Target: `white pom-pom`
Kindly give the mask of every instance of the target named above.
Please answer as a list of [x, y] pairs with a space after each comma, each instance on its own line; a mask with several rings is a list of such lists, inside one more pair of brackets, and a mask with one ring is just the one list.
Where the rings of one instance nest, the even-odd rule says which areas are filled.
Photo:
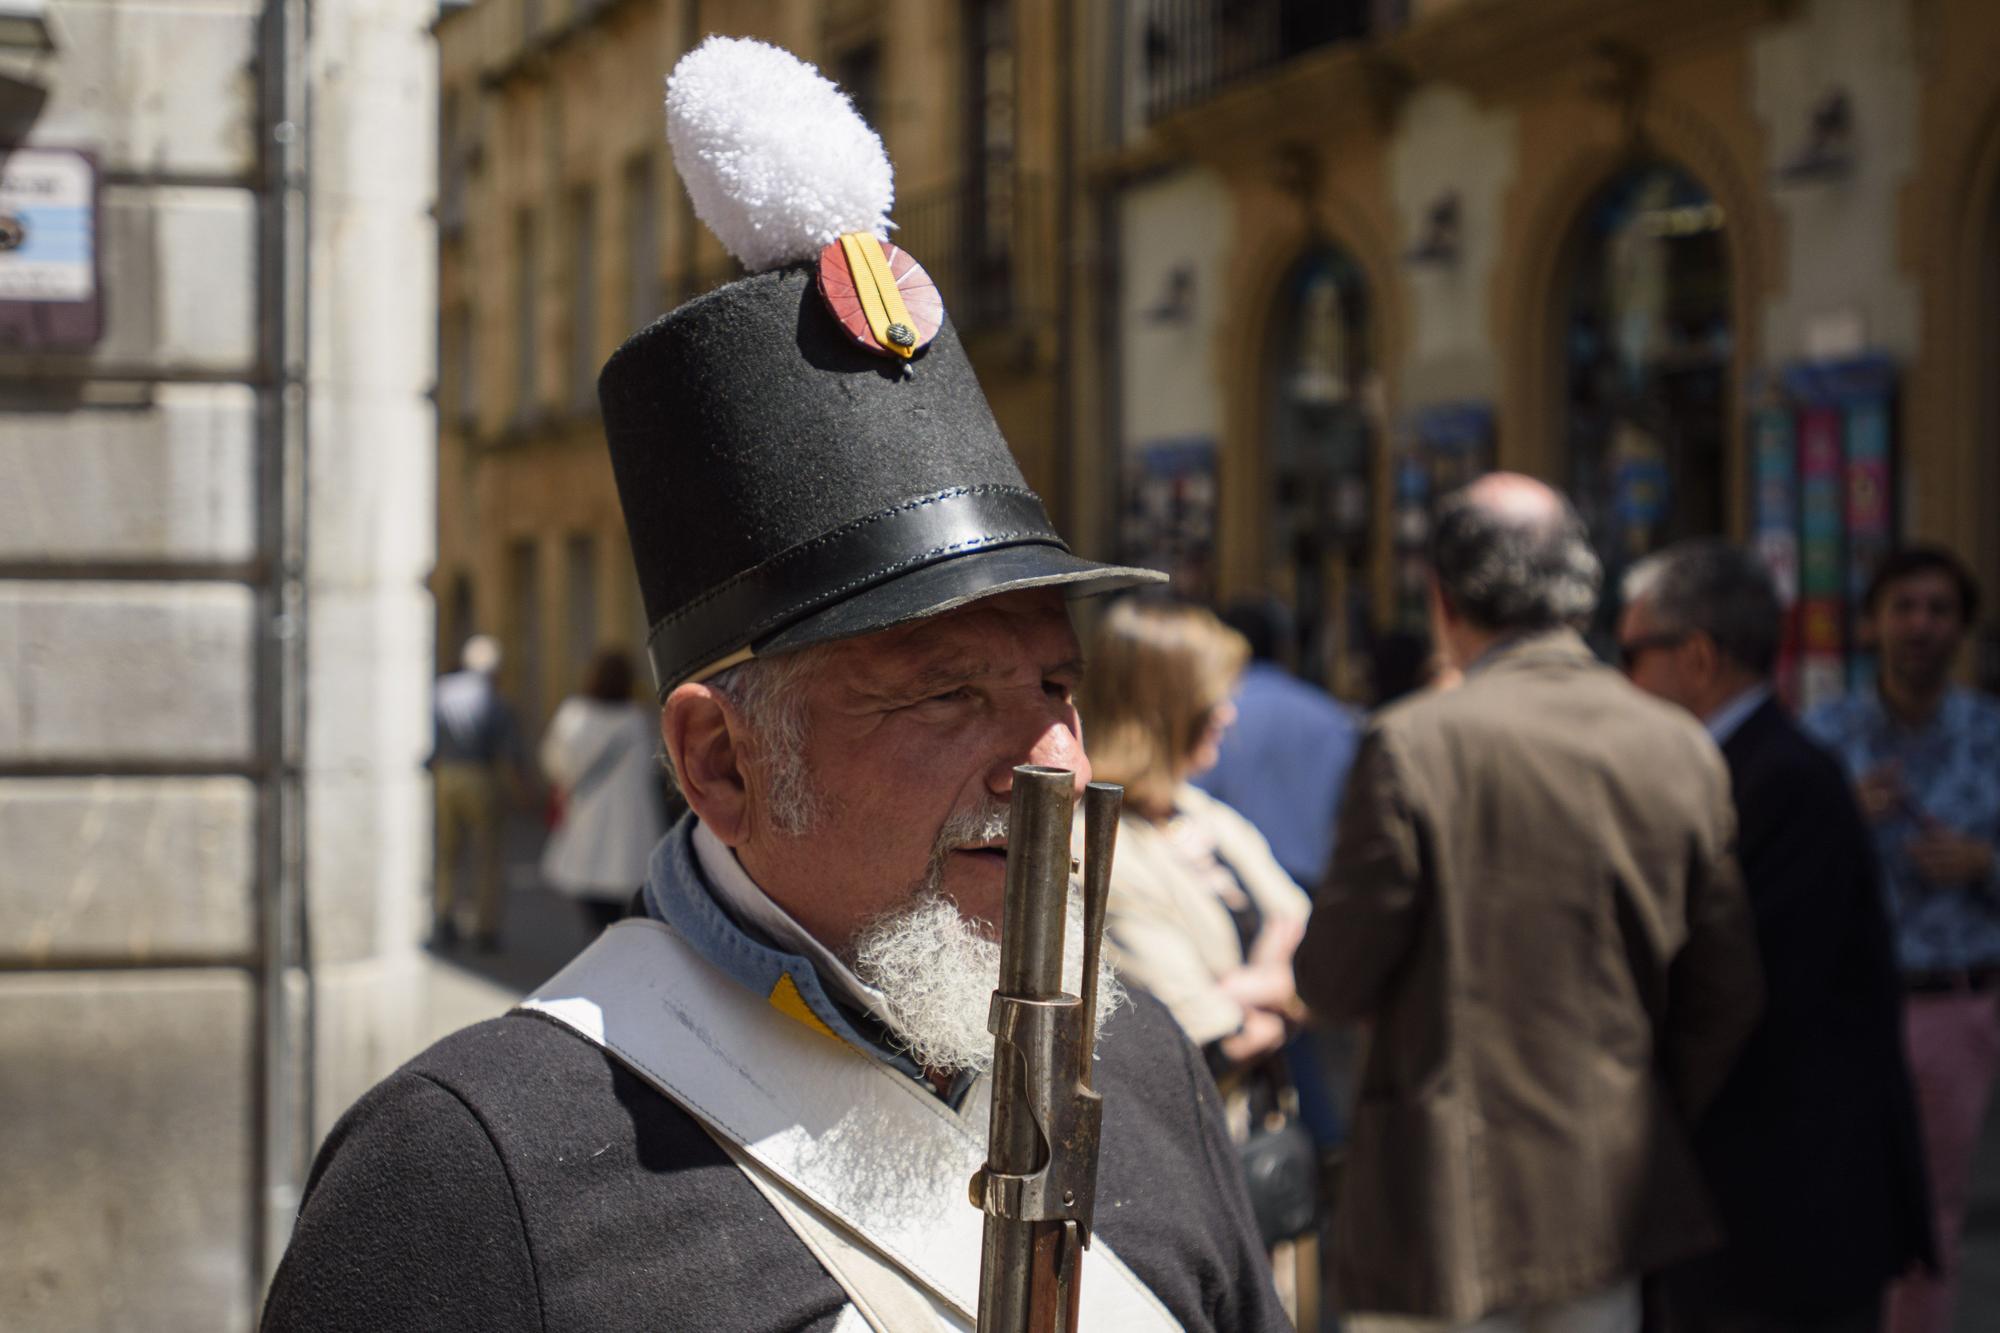
[[847, 232], [870, 232], [886, 238], [894, 175], [883, 145], [838, 87], [787, 51], [755, 40], [712, 37], [679, 61], [667, 82], [668, 139], [695, 212], [737, 259], [753, 272], [813, 258], [824, 245]]

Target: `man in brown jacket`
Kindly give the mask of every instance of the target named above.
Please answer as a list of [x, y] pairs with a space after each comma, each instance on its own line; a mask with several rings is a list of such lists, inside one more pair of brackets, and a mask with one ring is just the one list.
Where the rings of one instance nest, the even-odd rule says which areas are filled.
[[1572, 628], [1592, 611], [1602, 572], [1574, 510], [1556, 493], [1525, 477], [1494, 473], [1442, 502], [1432, 538], [1434, 631], [1466, 681], [1392, 707], [1374, 720], [1349, 783], [1332, 867], [1295, 963], [1300, 995], [1323, 1017], [1367, 1020], [1372, 1030], [1335, 1234], [1336, 1296], [1348, 1312], [1402, 1317], [1387, 1326], [1520, 1333], [1637, 1333], [1641, 1276], [1718, 1242], [1686, 1129], [1723, 1082], [1762, 1005], [1752, 920], [1732, 856], [1733, 816], [1724, 761], [1699, 725], [1599, 664]]

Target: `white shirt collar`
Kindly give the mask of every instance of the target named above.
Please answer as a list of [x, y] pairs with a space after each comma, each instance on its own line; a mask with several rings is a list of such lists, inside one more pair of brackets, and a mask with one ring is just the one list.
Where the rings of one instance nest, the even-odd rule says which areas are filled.
[[1721, 745], [1728, 741], [1750, 716], [1772, 696], [1772, 689], [1768, 684], [1760, 683], [1741, 692], [1704, 719], [1704, 724], [1715, 743]]
[[815, 968], [823, 985], [847, 1004], [870, 1013], [887, 1024], [889, 1017], [881, 992], [861, 981], [845, 963], [764, 893], [743, 868], [735, 853], [697, 818], [693, 827], [692, 844], [700, 869], [723, 906], [740, 919], [765, 934], [775, 946], [805, 957]]

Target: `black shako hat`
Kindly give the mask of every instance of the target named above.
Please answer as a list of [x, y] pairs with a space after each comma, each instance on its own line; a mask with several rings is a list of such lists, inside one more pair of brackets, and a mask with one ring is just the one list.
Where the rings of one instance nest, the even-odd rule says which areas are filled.
[[[729, 283], [659, 319], [615, 351], [597, 384], [608, 445], [648, 618], [648, 652], [660, 693], [743, 660], [880, 630], [1012, 590], [1061, 585], [1072, 597], [1164, 580], [1156, 571], [1090, 562], [1070, 553], [1017, 467], [937, 294], [911, 257], [857, 229], [823, 246], [817, 264], [794, 262]], [[845, 98], [792, 57], [756, 43], [712, 39], [678, 66], [669, 88], [670, 133], [696, 209], [726, 242], [757, 220], [745, 201], [705, 198], [699, 160], [691, 163], [677, 97], [705, 92], [700, 59], [735, 61], [726, 89], [743, 84], [745, 57], [768, 77], [773, 56], [802, 69], [845, 107]], [[880, 294], [868, 283], [871, 271], [884, 275]]]

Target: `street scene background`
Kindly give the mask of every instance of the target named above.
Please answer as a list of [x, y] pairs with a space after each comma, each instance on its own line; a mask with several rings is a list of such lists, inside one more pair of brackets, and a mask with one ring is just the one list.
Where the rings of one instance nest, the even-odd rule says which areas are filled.
[[[596, 371], [630, 332], [740, 272], [693, 216], [663, 136], [662, 78], [707, 33], [761, 37], [817, 63], [880, 131], [896, 167], [896, 237], [934, 276], [1024, 473], [1078, 553], [1163, 568], [1194, 601], [1275, 600], [1298, 632], [1297, 674], [1361, 709], [1377, 701], [1376, 665], [1425, 633], [1423, 545], [1432, 500], [1493, 467], [1533, 473], [1574, 497], [1610, 576], [1677, 538], [1722, 533], [1763, 555], [1788, 603], [1779, 687], [1798, 708], [1871, 687], [1874, 665], [1857, 610], [1868, 569], [1898, 542], [1941, 542], [2000, 590], [2000, 8], [1981, 0], [965, 0], [892, 7], [846, 0], [0, 0], [0, 1328], [166, 1332], [252, 1328], [320, 1139], [359, 1093], [441, 1033], [502, 1010], [589, 940], [586, 918], [545, 883], [540, 856], [551, 814], [537, 744], [608, 648], [643, 663], [647, 630], [596, 413]], [[520, 757], [500, 819], [439, 863], [431, 689], [477, 635], [491, 639]], [[2000, 1329], [2000, 1122], [1990, 1121], [1978, 1157], [1957, 1328]], [[2000, 685], [2000, 619], [1984, 611], [1960, 668], [1967, 683]], [[490, 879], [491, 911], [437, 899], [439, 875]], [[1591, 638], [1608, 655], [1618, 606], [1608, 597]]]

